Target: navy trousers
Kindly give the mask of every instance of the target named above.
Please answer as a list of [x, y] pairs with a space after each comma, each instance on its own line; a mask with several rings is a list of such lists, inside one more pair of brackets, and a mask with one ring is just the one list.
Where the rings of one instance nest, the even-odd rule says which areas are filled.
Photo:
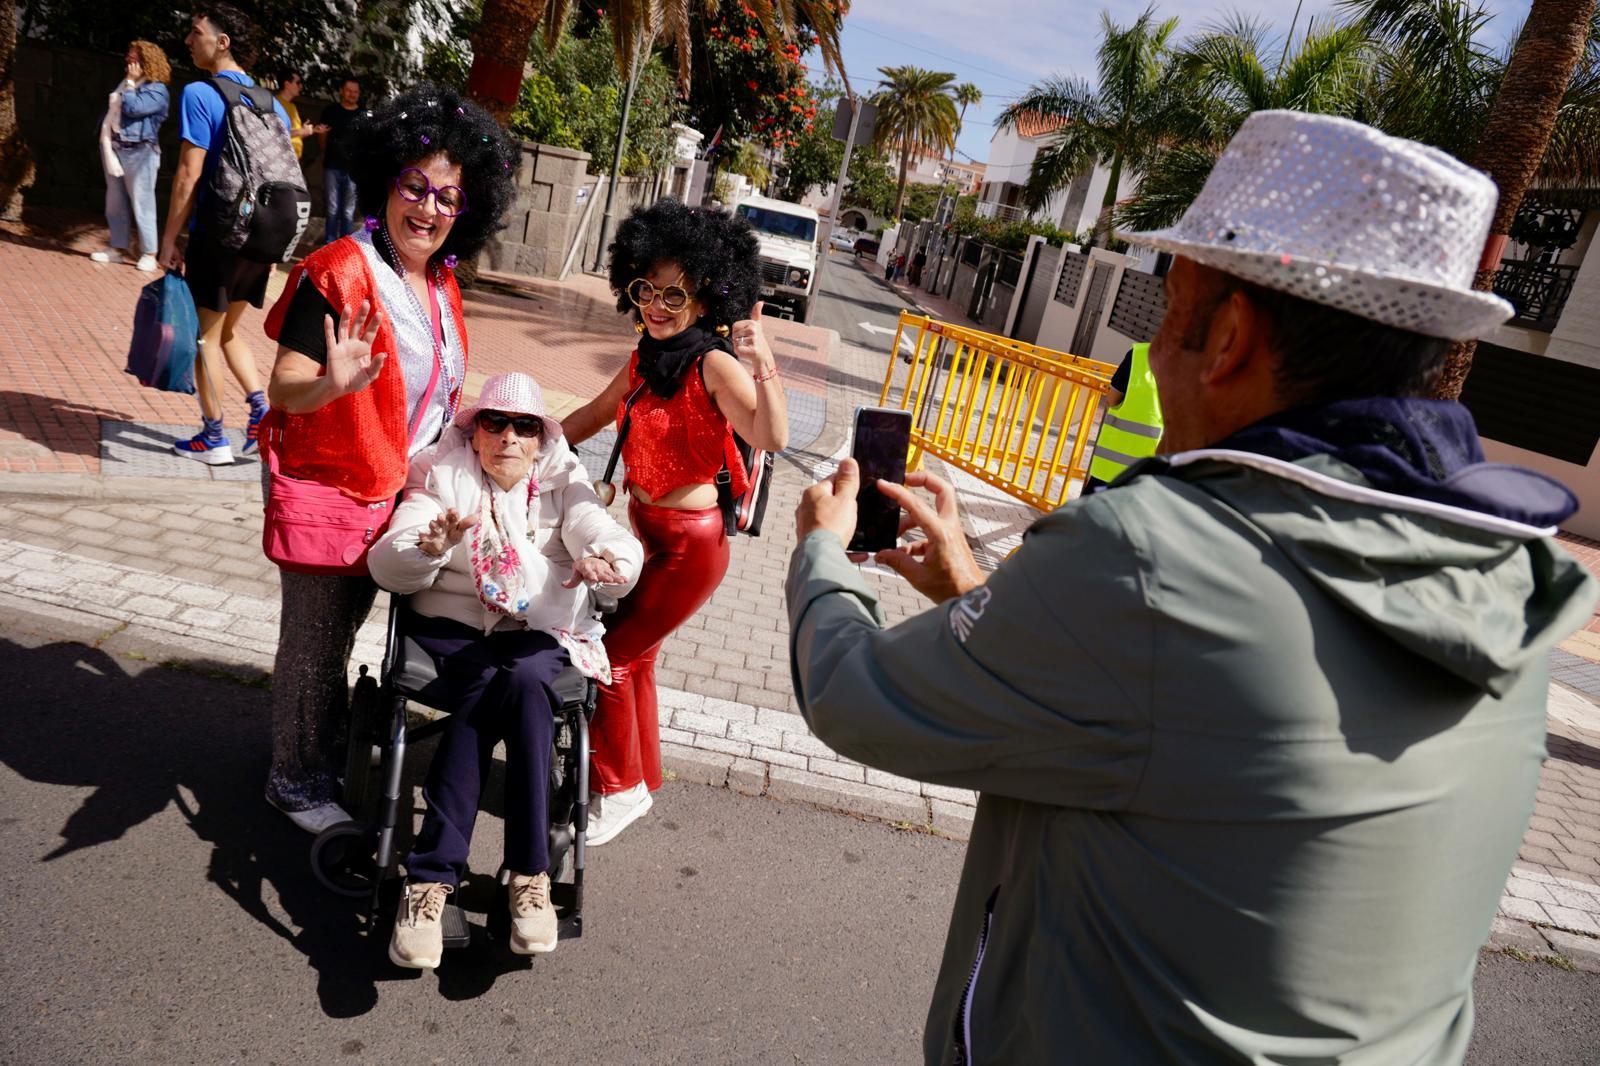
[[406, 618], [406, 631], [432, 656], [452, 694], [451, 713], [423, 786], [427, 808], [420, 833], [405, 863], [410, 880], [457, 884], [466, 866], [475, 819], [496, 743], [505, 740], [506, 762], [504, 865], [515, 873], [536, 874], [549, 867], [549, 795], [555, 697], [551, 685], [568, 663], [566, 652], [547, 632], [509, 629], [488, 634], [453, 620], [411, 614]]

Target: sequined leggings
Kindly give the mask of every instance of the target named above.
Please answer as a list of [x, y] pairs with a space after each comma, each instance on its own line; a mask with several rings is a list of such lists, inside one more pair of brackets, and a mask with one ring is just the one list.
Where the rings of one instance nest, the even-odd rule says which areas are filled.
[[280, 634], [275, 661], [272, 694], [272, 764], [266, 787], [269, 798], [283, 810], [304, 810], [339, 800], [338, 774], [342, 771], [349, 727], [347, 670], [356, 632], [369, 614], [378, 588], [368, 576], [311, 575], [280, 570], [281, 594]]
[[608, 623], [604, 641], [614, 681], [600, 689], [596, 714], [591, 728], [593, 789], [605, 795], [644, 783], [654, 792], [662, 783], [655, 671], [656, 659], [663, 641], [709, 599], [725, 575], [729, 561], [729, 548], [720, 508], [676, 509], [654, 506], [629, 498], [630, 523], [645, 548], [645, 561], [638, 585], [620, 601], [618, 611]]

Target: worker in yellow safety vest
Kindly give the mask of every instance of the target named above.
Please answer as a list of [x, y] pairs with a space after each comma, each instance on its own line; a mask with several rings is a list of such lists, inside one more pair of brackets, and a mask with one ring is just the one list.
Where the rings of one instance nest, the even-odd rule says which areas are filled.
[[1156, 384], [1148, 360], [1149, 343], [1138, 343], [1127, 353], [1112, 380], [1109, 397], [1110, 405], [1104, 416], [1089, 466], [1089, 475], [1081, 492], [1085, 495], [1103, 488], [1135, 462], [1154, 455], [1162, 435], [1163, 425]]

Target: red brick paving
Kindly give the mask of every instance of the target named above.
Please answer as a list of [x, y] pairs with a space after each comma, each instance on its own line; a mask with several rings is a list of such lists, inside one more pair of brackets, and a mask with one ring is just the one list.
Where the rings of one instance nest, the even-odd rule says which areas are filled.
[[[195, 398], [143, 388], [124, 369], [138, 290], [152, 279], [129, 266], [93, 264], [87, 254], [103, 246], [106, 231], [96, 220], [55, 212], [30, 212], [27, 223], [0, 223], [0, 318], [9, 326], [0, 342], [0, 472], [99, 474], [100, 419], [169, 423], [198, 422]], [[464, 303], [470, 347], [470, 392], [489, 374], [518, 369], [531, 372], [547, 390], [582, 397], [595, 395], [624, 363], [635, 336], [625, 317], [618, 314], [605, 280], [580, 274], [563, 283], [519, 280], [514, 287], [493, 286], [466, 294]], [[788, 386], [826, 397], [828, 334], [810, 327], [774, 320], [769, 329]], [[265, 312], [249, 308], [240, 323], [264, 380], [275, 348], [262, 331]], [[230, 375], [225, 375], [224, 408], [232, 416], [244, 410], [243, 394]], [[269, 287], [269, 303], [281, 291], [287, 273], [280, 268]]]

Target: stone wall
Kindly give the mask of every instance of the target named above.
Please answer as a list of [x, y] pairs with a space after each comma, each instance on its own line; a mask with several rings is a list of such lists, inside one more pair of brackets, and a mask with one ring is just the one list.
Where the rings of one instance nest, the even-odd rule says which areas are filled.
[[524, 142], [515, 175], [516, 199], [506, 218], [507, 226], [487, 245], [479, 263], [484, 269], [496, 273], [552, 278], [558, 277], [583, 216], [587, 201], [593, 194], [593, 181], [587, 176], [588, 152]]

